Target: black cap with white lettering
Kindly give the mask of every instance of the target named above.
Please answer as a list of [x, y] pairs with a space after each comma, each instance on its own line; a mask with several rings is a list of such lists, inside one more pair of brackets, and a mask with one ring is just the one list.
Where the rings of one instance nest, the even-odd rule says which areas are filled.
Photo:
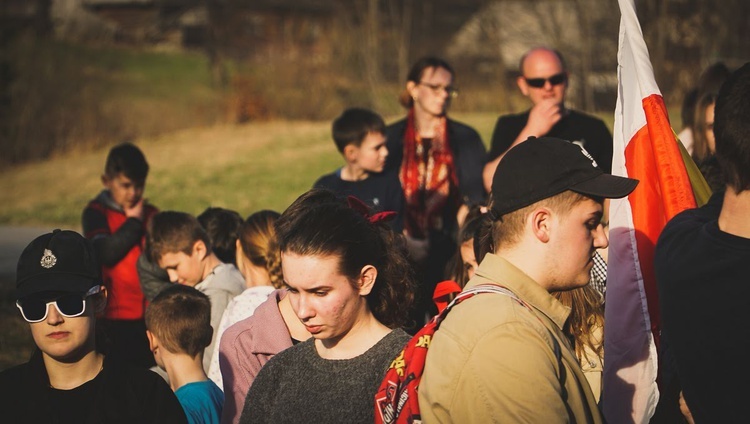
[[508, 213], [569, 190], [588, 196], [600, 198], [620, 198], [626, 196], [636, 188], [638, 180], [610, 175], [602, 171], [591, 156], [583, 147], [565, 140], [549, 137], [529, 137], [527, 140], [510, 149], [499, 163], [493, 177], [492, 193], [493, 199], [492, 211], [496, 219]]

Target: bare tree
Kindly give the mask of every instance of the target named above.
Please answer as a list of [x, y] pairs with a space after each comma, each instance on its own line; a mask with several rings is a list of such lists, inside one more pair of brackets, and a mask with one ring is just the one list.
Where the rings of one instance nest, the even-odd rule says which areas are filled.
[[495, 5], [490, 5], [486, 8], [492, 13], [481, 13], [479, 20], [479, 27], [482, 34], [482, 39], [486, 39], [489, 45], [493, 46], [495, 74], [501, 83], [496, 85], [497, 95], [502, 103], [502, 107], [506, 110], [512, 110], [512, 103], [510, 99], [508, 87], [505, 83], [508, 72], [504, 56], [504, 41], [502, 35], [500, 20], [498, 19], [498, 15], [495, 11], [501, 2], [497, 1]]
[[222, 9], [219, 0], [205, 0], [207, 13], [208, 17], [207, 34], [205, 46], [205, 51], [208, 58], [213, 83], [220, 88], [225, 88], [228, 84], [228, 73], [224, 63], [223, 63], [221, 51], [224, 44], [219, 35], [223, 22]]
[[594, 107], [594, 99], [592, 87], [588, 82], [588, 77], [592, 72], [593, 38], [591, 32], [591, 18], [590, 13], [592, 5], [586, 0], [573, 0], [574, 8], [576, 12], [579, 24], [579, 28], [581, 33], [581, 47], [578, 56], [580, 60], [579, 72], [581, 84], [579, 84], [579, 91], [580, 107], [585, 110], [589, 110]]
[[380, 89], [382, 82], [382, 78], [380, 68], [381, 64], [380, 47], [380, 30], [381, 26], [380, 21], [379, 0], [367, 0], [367, 9], [365, 31], [366, 46], [366, 51], [363, 56], [368, 83], [370, 90], [371, 102], [376, 109], [380, 109]]
[[389, 20], [392, 24], [395, 31], [393, 31], [396, 39], [395, 43], [397, 55], [396, 77], [394, 81], [401, 81], [406, 75], [410, 66], [410, 56], [414, 8], [414, 4], [413, 0], [388, 0], [387, 3], [389, 15]]

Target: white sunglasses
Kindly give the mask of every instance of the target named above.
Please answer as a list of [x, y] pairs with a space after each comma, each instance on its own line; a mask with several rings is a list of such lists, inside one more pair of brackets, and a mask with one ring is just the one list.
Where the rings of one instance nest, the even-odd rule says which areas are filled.
[[96, 284], [83, 295], [77, 294], [64, 294], [51, 301], [47, 302], [37, 299], [26, 299], [17, 301], [16, 305], [25, 320], [30, 323], [37, 323], [47, 319], [50, 304], [53, 304], [59, 313], [63, 316], [69, 318], [77, 317], [82, 315], [86, 309], [86, 298], [100, 292], [102, 287]]

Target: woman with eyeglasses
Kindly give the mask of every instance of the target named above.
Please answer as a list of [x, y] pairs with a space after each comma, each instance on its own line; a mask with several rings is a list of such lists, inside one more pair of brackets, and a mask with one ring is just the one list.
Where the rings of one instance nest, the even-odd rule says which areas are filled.
[[420, 266], [422, 273], [415, 317], [418, 325], [424, 324], [427, 312], [434, 313], [431, 298], [434, 285], [441, 280], [445, 265], [456, 250], [455, 240], [460, 210], [464, 215], [468, 206], [483, 201], [485, 194], [482, 183], [482, 169], [485, 162], [486, 150], [479, 135], [473, 128], [448, 118], [447, 111], [451, 102], [459, 93], [454, 83], [455, 72], [447, 62], [437, 57], [425, 57], [417, 61], [408, 73], [405, 89], [399, 101], [408, 111], [407, 117], [387, 127], [387, 145], [389, 152], [385, 169], [398, 172], [404, 194], [404, 230], [412, 257]]
[[165, 381], [156, 374], [146, 369], [134, 368], [117, 361], [115, 352], [106, 354], [97, 348], [96, 316], [102, 313], [106, 305], [107, 293], [99, 274], [100, 268], [90, 243], [80, 235], [72, 231], [55, 230], [36, 239], [22, 252], [18, 265], [16, 296], [18, 309], [29, 324], [37, 348], [30, 361], [0, 373], [0, 409], [4, 423], [186, 423], [187, 419], [181, 406]]

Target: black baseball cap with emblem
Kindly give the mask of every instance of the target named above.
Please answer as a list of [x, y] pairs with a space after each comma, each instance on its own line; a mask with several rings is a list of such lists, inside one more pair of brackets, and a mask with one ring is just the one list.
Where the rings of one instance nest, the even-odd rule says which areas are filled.
[[551, 137], [543, 137], [537, 138], [532, 136], [525, 141], [510, 149], [499, 163], [493, 177], [492, 193], [493, 199], [492, 211], [496, 219], [507, 213], [515, 211], [568, 190], [585, 195], [598, 198], [623, 198], [633, 191], [638, 184], [638, 180], [610, 175], [601, 170], [594, 159], [583, 147], [565, 140]]
[[18, 261], [16, 281], [16, 299], [20, 299], [30, 296], [50, 292], [86, 293], [91, 287], [101, 283], [100, 267], [92, 246], [90, 242], [75, 231], [57, 229], [52, 232], [38, 237], [25, 248]]

